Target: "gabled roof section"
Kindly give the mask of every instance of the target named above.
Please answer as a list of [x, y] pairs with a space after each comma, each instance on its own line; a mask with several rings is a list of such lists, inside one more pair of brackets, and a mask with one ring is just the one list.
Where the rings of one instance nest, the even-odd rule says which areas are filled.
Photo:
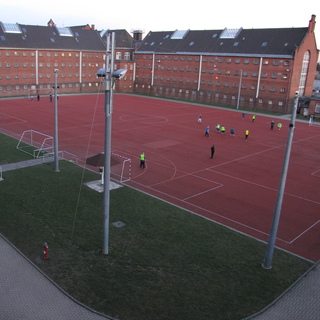
[[133, 37], [124, 29], [118, 29], [114, 30], [104, 30], [100, 32], [100, 34], [103, 38], [103, 40], [105, 43], [107, 34], [110, 33], [114, 32], [115, 34], [115, 44], [116, 48], [133, 48], [133, 42], [134, 44]]
[[0, 35], [0, 47], [12, 48], [41, 49], [76, 50], [101, 51], [105, 51], [105, 45], [100, 36], [99, 32], [96, 30], [89, 30], [79, 27], [68, 27], [60, 28], [55, 25], [43, 26], [38, 26], [15, 24], [21, 32], [9, 32], [4, 30], [5, 23], [1, 22]]
[[300, 45], [308, 32], [308, 28], [283, 28], [261, 29], [241, 29], [207, 30], [201, 30], [195, 31], [189, 30], [181, 40], [172, 39], [173, 31], [149, 32], [140, 45], [136, 53], [176, 53], [181, 54], [192, 53], [196, 54], [235, 55], [244, 55], [261, 56], [280, 55], [284, 57], [289, 57], [293, 56], [296, 47]]

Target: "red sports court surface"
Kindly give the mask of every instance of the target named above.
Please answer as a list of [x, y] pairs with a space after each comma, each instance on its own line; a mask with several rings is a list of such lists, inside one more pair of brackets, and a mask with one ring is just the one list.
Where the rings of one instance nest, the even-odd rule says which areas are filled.
[[[132, 159], [124, 165], [124, 176], [131, 179], [124, 183], [217, 222], [264, 241], [268, 239], [276, 201], [286, 146], [289, 120], [281, 120], [283, 126], [280, 132], [270, 129], [270, 122], [274, 119], [277, 123], [278, 119], [257, 114], [256, 120], [252, 123], [249, 112], [242, 120], [241, 112], [231, 111], [179, 102], [127, 95], [114, 95], [114, 107], [112, 129], [112, 152], [120, 159]], [[276, 245], [288, 251], [313, 261], [320, 259], [320, 126], [297, 122], [294, 137]], [[59, 100], [59, 149], [77, 155], [80, 164], [84, 164], [86, 159], [103, 151], [104, 135], [104, 95], [61, 96]], [[0, 100], [0, 131], [18, 139], [24, 130], [34, 130], [53, 137], [54, 119], [54, 104], [46, 97], [42, 97], [40, 101], [31, 101], [24, 99]], [[119, 180], [121, 171], [121, 164], [112, 167], [112, 177]], [[139, 155], [143, 151], [146, 155], [146, 169], [139, 168]], [[226, 126], [226, 133], [222, 135], [215, 132], [216, 123]], [[215, 144], [215, 157], [210, 160], [210, 147]], [[204, 137], [206, 125], [210, 125], [210, 137]], [[243, 137], [246, 129], [251, 131], [247, 142]], [[235, 136], [229, 136], [230, 127], [235, 127]], [[198, 114], [202, 114], [202, 124], [197, 124]]]

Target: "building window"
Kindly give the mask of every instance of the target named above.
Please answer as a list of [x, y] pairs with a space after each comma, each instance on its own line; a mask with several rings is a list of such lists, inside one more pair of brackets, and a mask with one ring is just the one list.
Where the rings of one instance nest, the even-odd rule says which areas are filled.
[[303, 58], [302, 68], [301, 70], [299, 88], [299, 95], [303, 95], [304, 93], [305, 86], [307, 79], [308, 67], [309, 69], [310, 52], [308, 51], [306, 51]]
[[130, 52], [125, 52], [124, 55], [124, 59], [126, 60], [130, 60]]
[[116, 52], [116, 58], [117, 60], [121, 60], [122, 54], [121, 56], [121, 52]]

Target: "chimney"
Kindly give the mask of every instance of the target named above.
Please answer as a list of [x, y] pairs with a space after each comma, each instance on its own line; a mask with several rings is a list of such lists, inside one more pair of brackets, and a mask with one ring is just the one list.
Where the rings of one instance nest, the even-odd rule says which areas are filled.
[[133, 33], [133, 39], [136, 41], [142, 41], [142, 30], [134, 30]]
[[308, 29], [310, 33], [314, 33], [316, 21], [315, 22], [316, 15], [313, 14], [311, 17], [311, 21], [310, 19]]

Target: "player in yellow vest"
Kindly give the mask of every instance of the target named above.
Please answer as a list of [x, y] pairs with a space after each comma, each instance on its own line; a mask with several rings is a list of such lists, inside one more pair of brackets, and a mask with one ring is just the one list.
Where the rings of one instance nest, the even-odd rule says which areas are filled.
[[140, 168], [143, 168], [144, 170], [145, 166], [145, 162], [146, 158], [144, 153], [143, 153], [141, 154], [140, 155]]
[[246, 130], [245, 133], [245, 139], [247, 142], [248, 137], [250, 133], [249, 130]]

